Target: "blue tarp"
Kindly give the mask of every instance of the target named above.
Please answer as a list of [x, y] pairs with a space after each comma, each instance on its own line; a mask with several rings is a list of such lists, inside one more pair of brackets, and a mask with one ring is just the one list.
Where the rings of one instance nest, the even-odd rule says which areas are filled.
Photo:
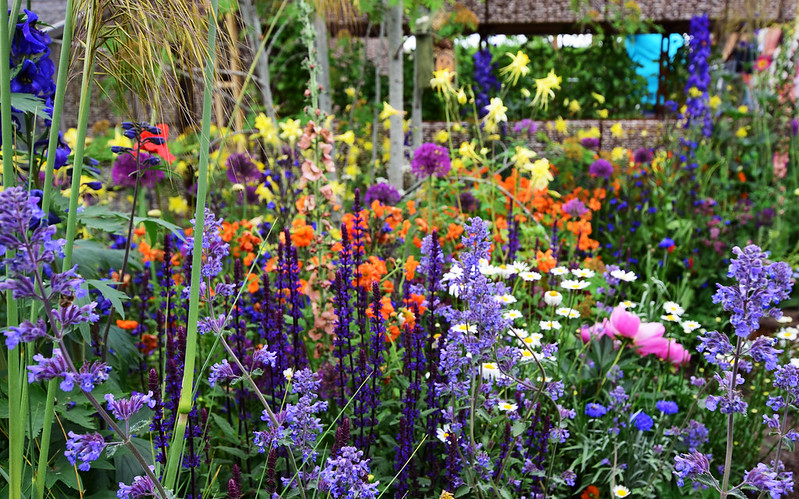
[[[661, 51], [661, 45], [664, 35], [658, 34], [641, 34], [627, 37], [626, 46], [628, 54], [632, 60], [641, 66], [636, 68], [636, 72], [647, 80], [648, 93], [643, 103], [651, 104], [655, 103], [658, 86], [659, 68], [659, 63]], [[684, 42], [683, 36], [679, 34], [668, 34], [669, 46], [668, 55], [671, 60]]]

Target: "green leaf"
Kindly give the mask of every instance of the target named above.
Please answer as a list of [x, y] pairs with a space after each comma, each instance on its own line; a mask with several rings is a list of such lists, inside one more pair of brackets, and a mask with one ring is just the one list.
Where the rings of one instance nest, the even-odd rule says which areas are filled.
[[109, 211], [106, 207], [98, 205], [86, 207], [86, 208], [77, 214], [77, 218], [79, 222], [86, 227], [99, 230], [110, 233], [123, 233], [126, 228], [126, 222], [120, 217], [118, 213]]
[[[101, 242], [82, 239], [75, 240], [73, 254], [73, 262], [78, 265], [81, 274], [85, 277], [100, 277], [98, 269], [104, 269], [111, 268], [120, 269], [122, 265], [124, 257], [124, 250], [107, 249]], [[140, 263], [133, 258], [130, 258], [128, 263], [130, 267], [141, 269]]]
[[184, 233], [182, 228], [174, 224], [159, 218], [147, 217], [134, 217], [134, 224], [137, 225], [144, 223], [147, 228], [148, 225], [159, 225], [165, 228], [182, 240], [186, 240], [185, 239]]
[[33, 95], [25, 93], [11, 93], [11, 106], [26, 114], [32, 114], [43, 119], [48, 119], [52, 118], [48, 114], [44, 112], [45, 104], [42, 99]]
[[122, 301], [130, 299], [127, 295], [111, 286], [118, 284], [107, 281], [92, 279], [87, 279], [86, 283], [95, 288], [101, 293], [103, 297], [111, 302], [115, 310], [124, 320], [125, 316], [125, 310], [123, 306]]
[[215, 449], [220, 450], [236, 457], [243, 460], [247, 459], [247, 454], [242, 450], [237, 448], [226, 446], [216, 446]]
[[238, 434], [228, 422], [222, 417], [217, 414], [212, 413], [213, 418], [217, 425], [222, 431], [225, 436], [229, 439], [238, 439]]

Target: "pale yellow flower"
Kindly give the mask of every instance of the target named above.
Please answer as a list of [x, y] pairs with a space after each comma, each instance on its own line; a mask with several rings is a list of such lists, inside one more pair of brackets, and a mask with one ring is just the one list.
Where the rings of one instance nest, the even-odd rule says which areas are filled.
[[530, 69], [528, 65], [530, 61], [529, 57], [521, 51], [517, 51], [515, 56], [511, 53], [505, 53], [512, 59], [511, 63], [499, 70], [500, 75], [507, 75], [506, 82], [509, 82], [512, 86], [516, 85], [520, 77], [525, 76], [529, 73]]
[[602, 95], [595, 92], [591, 92], [592, 97], [601, 105], [605, 103], [605, 97]]
[[541, 158], [532, 163], [527, 169], [529, 170], [531, 176], [530, 183], [533, 190], [547, 189], [549, 181], [555, 180], [550, 170], [550, 162], [545, 158]]
[[740, 113], [744, 114], [748, 112], [748, 108], [746, 105], [742, 105], [737, 108]]
[[557, 132], [563, 134], [567, 133], [568, 128], [566, 120], [559, 116], [556, 120], [555, 123], [555, 128]]
[[515, 154], [511, 158], [511, 160], [517, 168], [523, 168], [527, 166], [536, 155], [534, 151], [522, 146], [515, 146]]
[[355, 95], [355, 88], [351, 86], [350, 86], [345, 89], [345, 93], [349, 98], [353, 98]]
[[555, 97], [554, 90], [559, 90], [562, 78], [555, 74], [554, 70], [551, 70], [546, 77], [539, 79], [535, 79], [536, 88], [536, 92], [531, 105], [536, 106], [538, 105], [546, 110], [548, 107], [549, 100]]
[[449, 137], [448, 133], [445, 129], [441, 129], [434, 135], [433, 139], [434, 141], [442, 144], [446, 143]]
[[601, 118], [603, 119], [607, 119], [609, 114], [609, 111], [606, 109], [601, 109], [597, 111], [597, 115]]
[[739, 127], [735, 134], [737, 138], [743, 138], [747, 137], [748, 134], [747, 127]]
[[502, 100], [497, 97], [492, 97], [490, 101], [489, 105], [485, 107], [487, 114], [484, 119], [488, 121], [492, 121], [495, 123], [503, 122], [507, 122], [507, 115], [505, 114], [508, 108], [504, 106]]
[[610, 127], [611, 135], [616, 138], [622, 138], [624, 134], [623, 127], [621, 123], [622, 122], [618, 122], [616, 123]]
[[579, 112], [581, 109], [581, 107], [579, 103], [576, 99], [574, 99], [569, 102], [568, 107], [569, 111], [573, 113]]
[[622, 147], [615, 147], [611, 152], [611, 158], [615, 163], [624, 159], [628, 156], [627, 151], [628, 150]]
[[690, 97], [695, 98], [701, 97], [704, 93], [695, 86], [692, 86], [689, 90], [688, 92]]
[[446, 68], [433, 72], [433, 77], [430, 81], [431, 86], [436, 92], [443, 93], [446, 95], [455, 93], [452, 83], [456, 74], [452, 72], [447, 68]]
[[181, 196], [174, 196], [168, 198], [168, 208], [171, 213], [182, 216], [186, 215], [189, 211], [189, 206], [187, 201]]
[[281, 138], [288, 141], [292, 145], [302, 136], [303, 132], [301, 122], [290, 118], [278, 124], [281, 130], [280, 137]]
[[463, 88], [460, 88], [457, 94], [457, 101], [459, 105], [463, 105], [467, 103], [467, 97], [465, 92]]
[[385, 101], [383, 103], [383, 108], [379, 115], [379, 120], [386, 120], [393, 116], [399, 116], [404, 115], [404, 112], [401, 112], [393, 107]]
[[353, 146], [355, 141], [355, 136], [353, 130], [348, 130], [342, 134], [335, 136], [335, 141], [343, 142], [349, 146]]
[[709, 98], [709, 105], [712, 109], [716, 109], [721, 105], [722, 101], [722, 100], [719, 96], [715, 95]]
[[526, 88], [522, 88], [520, 91], [520, 92], [524, 98], [530, 98], [531, 94], [530, 90]]
[[279, 144], [278, 129], [271, 118], [262, 113], [256, 116], [255, 127], [258, 131], [258, 137], [264, 140], [265, 143], [276, 148]]

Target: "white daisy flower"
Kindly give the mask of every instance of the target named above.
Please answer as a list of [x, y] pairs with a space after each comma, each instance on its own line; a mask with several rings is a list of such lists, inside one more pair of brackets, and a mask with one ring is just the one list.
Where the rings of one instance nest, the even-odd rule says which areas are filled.
[[549, 306], [557, 306], [561, 304], [563, 297], [559, 292], [553, 290], [549, 290], [544, 295], [544, 299], [545, 303]]
[[493, 297], [494, 301], [501, 303], [506, 305], [514, 303], [518, 300], [512, 295], [508, 294], [505, 295], [497, 295]]
[[502, 376], [502, 374], [497, 364], [493, 363], [483, 363], [481, 367], [481, 374], [484, 379], [496, 379]]
[[441, 428], [436, 428], [436, 435], [439, 440], [445, 443], [448, 443], [451, 430], [451, 424], [446, 424]]
[[617, 269], [611, 272], [611, 276], [622, 281], [628, 282], [632, 282], [636, 280], [638, 276], [634, 272]]
[[477, 326], [475, 325], [462, 324], [458, 324], [451, 327], [450, 330], [452, 331], [464, 333], [468, 333], [477, 334]]
[[539, 321], [539, 327], [543, 330], [553, 330], [551, 329], [560, 330], [561, 328], [561, 324], [557, 321]]
[[522, 317], [522, 313], [517, 310], [511, 310], [504, 313], [503, 314], [503, 318], [508, 320], [512, 320], [517, 319]]
[[522, 345], [527, 348], [533, 349], [541, 347], [541, 341], [544, 337], [539, 333], [533, 333], [519, 340]]
[[282, 374], [287, 381], [291, 381], [293, 377], [294, 373], [294, 369], [292, 368], [288, 368], [284, 370], [283, 370]]
[[637, 304], [631, 301], [627, 300], [626, 301], [622, 301], [619, 305], [623, 306], [625, 309], [630, 308], [634, 308], [638, 305]]
[[579, 311], [566, 307], [561, 307], [556, 310], [555, 313], [563, 317], [572, 318], [579, 318], [581, 315]]
[[799, 359], [795, 358], [793, 358], [789, 361], [792, 366], [799, 368]]
[[669, 301], [663, 304], [663, 309], [669, 314], [673, 314], [679, 316], [683, 315], [684, 310], [679, 304]]
[[541, 274], [537, 272], [531, 271], [523, 271], [519, 272], [519, 277], [528, 282], [533, 281], [537, 281], [541, 279]]
[[799, 329], [792, 327], [787, 327], [782, 329], [776, 333], [776, 337], [781, 340], [792, 341], [796, 340], [799, 335]]
[[486, 276], [492, 276], [497, 274], [497, 268], [491, 265], [488, 260], [484, 259], [479, 259], [479, 269], [480, 273]]
[[499, 275], [501, 277], [506, 279], [511, 277], [517, 273], [519, 273], [514, 265], [501, 264], [494, 267], [494, 271], [495, 275]]
[[581, 290], [586, 288], [591, 284], [587, 281], [577, 280], [565, 280], [561, 283], [561, 287], [571, 290]]
[[525, 330], [517, 328], [510, 328], [508, 332], [508, 333], [511, 337], [520, 339], [525, 338], [529, 336], [529, 333]]
[[560, 266], [556, 266], [558, 267], [555, 267], [550, 270], [550, 274], [557, 276], [561, 276], [565, 275], [569, 273], [569, 271], [566, 267]]
[[595, 272], [591, 270], [587, 269], [573, 269], [571, 272], [574, 276], [585, 279], [589, 279], [595, 276]]
[[512, 403], [506, 402], [501, 402], [498, 406], [499, 409], [506, 412], [510, 412], [518, 410], [518, 405]]
[[776, 320], [778, 321], [776, 322], [783, 324], [788, 324], [792, 322], [793, 321], [792, 317], [785, 315], [784, 315]]
[[631, 495], [631, 493], [629, 489], [621, 485], [618, 485], [613, 488], [613, 491], [614, 497], [618, 498], [622, 498], [627, 497]]
[[519, 362], [524, 363], [531, 362], [537, 358], [538, 356], [533, 352], [529, 350], [525, 349], [520, 349], [519, 351], [520, 357]]
[[663, 315], [661, 316], [661, 320], [671, 322], [675, 322], [680, 323], [681, 319], [678, 315], [674, 314], [666, 314], [668, 315]]
[[516, 271], [516, 273], [528, 272], [530, 270], [530, 266], [528, 263], [521, 261], [517, 261], [513, 262], [512, 266]]
[[701, 324], [695, 321], [691, 320], [683, 322], [682, 321], [682, 326], [685, 333], [690, 333], [700, 328], [701, 328]]

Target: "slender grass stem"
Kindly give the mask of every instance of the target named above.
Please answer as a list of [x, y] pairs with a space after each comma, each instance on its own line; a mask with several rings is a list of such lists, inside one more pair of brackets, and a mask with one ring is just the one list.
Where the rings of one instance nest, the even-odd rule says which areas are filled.
[[[733, 447], [733, 434], [734, 412], [730, 412], [727, 419], [727, 425], [726, 446], [724, 470], [720, 493], [720, 499], [725, 499], [728, 495], [729, 480], [731, 471]], [[732, 401], [734, 395], [739, 366], [739, 362], [743, 345], [743, 338], [738, 335], [737, 340], [732, 375], [730, 382], [728, 399]]]

